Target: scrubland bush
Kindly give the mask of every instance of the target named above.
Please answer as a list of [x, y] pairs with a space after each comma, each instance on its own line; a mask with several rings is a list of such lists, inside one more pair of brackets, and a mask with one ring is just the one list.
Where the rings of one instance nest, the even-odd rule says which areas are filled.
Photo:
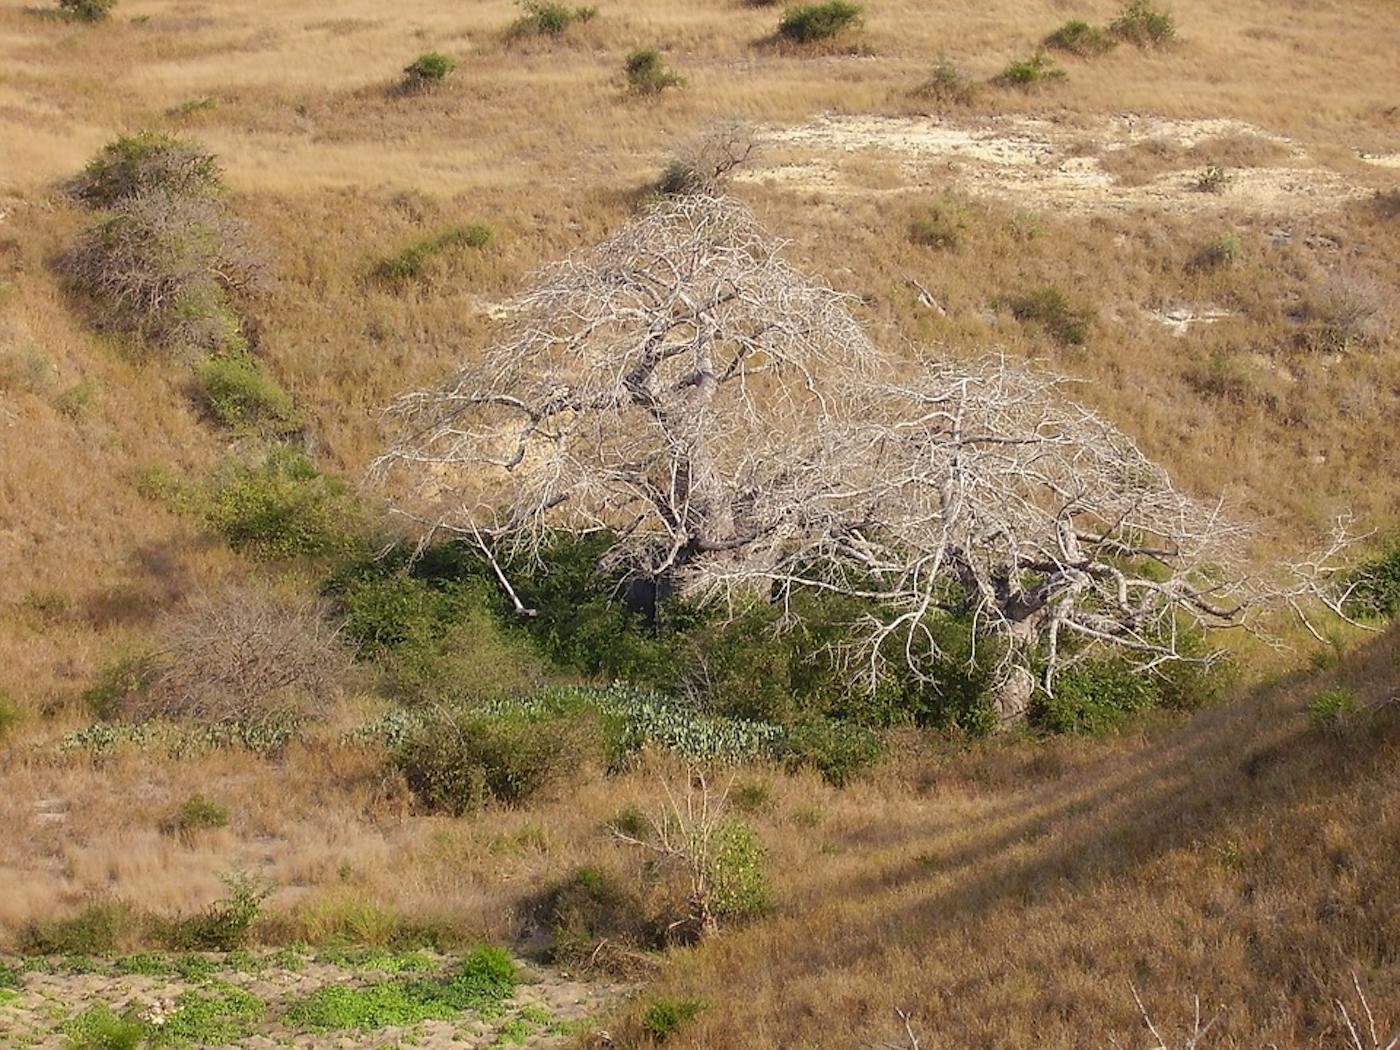
[[951, 198], [946, 198], [921, 209], [911, 218], [909, 226], [909, 237], [914, 244], [924, 247], [946, 250], [956, 249], [967, 223], [967, 208], [959, 202]]
[[664, 946], [664, 928], [648, 912], [641, 898], [615, 874], [595, 867], [581, 867], [546, 893], [541, 905], [541, 915], [551, 932], [550, 958], [554, 963], [572, 968], [593, 968], [633, 975], [641, 968], [642, 961], [636, 953]]
[[1341, 352], [1379, 342], [1390, 328], [1389, 314], [1395, 299], [1393, 291], [1364, 273], [1342, 269], [1331, 274], [1309, 290], [1303, 302], [1300, 340], [1305, 348], [1320, 352]]
[[731, 820], [722, 825], [718, 833], [710, 870], [711, 908], [721, 921], [733, 921], [757, 917], [768, 909], [769, 893], [765, 868], [766, 851], [754, 829], [742, 821]]
[[146, 1039], [149, 1030], [137, 1015], [134, 1006], [119, 1015], [104, 1003], [98, 1003], [65, 1022], [61, 1029], [66, 1037], [65, 1050], [136, 1050]]
[[1126, 665], [1109, 661], [1072, 667], [1057, 677], [1053, 694], [1039, 693], [1032, 706], [1031, 721], [1037, 727], [1052, 733], [1100, 733], [1115, 728], [1131, 714], [1153, 707], [1159, 696], [1151, 679]]
[[788, 6], [784, 11], [778, 24], [778, 34], [781, 38], [798, 43], [809, 43], [830, 38], [861, 25], [862, 9], [860, 5], [841, 0], [828, 0], [824, 3]]
[[111, 216], [86, 233], [66, 256], [62, 267], [78, 289], [96, 298], [121, 324], [172, 349], [196, 349], [212, 352], [241, 348], [240, 324], [228, 302], [229, 294], [249, 294], [261, 287], [267, 268], [246, 226], [228, 214], [217, 200], [202, 196], [185, 196], [156, 190], [124, 198], [114, 206]]
[[490, 244], [495, 234], [489, 226], [473, 224], [452, 227], [435, 236], [421, 238], [395, 254], [388, 257], [377, 264], [374, 270], [375, 276], [388, 281], [403, 281], [420, 278], [425, 275], [432, 260], [448, 250], [460, 247], [483, 248]]
[[1106, 53], [1116, 47], [1116, 41], [1104, 29], [1092, 25], [1082, 20], [1075, 19], [1067, 22], [1048, 36], [1044, 42], [1046, 47], [1061, 51], [1081, 57], [1095, 57]]
[[945, 106], [969, 106], [976, 100], [976, 84], [946, 57], [940, 57], [928, 79], [913, 90], [914, 98]]
[[634, 93], [641, 95], [654, 95], [672, 87], [684, 86], [685, 81], [683, 77], [667, 69], [659, 51], [651, 48], [633, 50], [624, 60], [624, 71], [629, 88]]
[[0, 689], [0, 742], [20, 723], [21, 714], [17, 704], [8, 694]]
[[1346, 611], [1352, 615], [1369, 618], [1392, 619], [1400, 615], [1400, 536], [1392, 538], [1383, 551], [1375, 558], [1363, 563], [1352, 572], [1347, 588]]
[[1353, 690], [1345, 687], [1338, 687], [1317, 693], [1308, 703], [1308, 711], [1313, 724], [1331, 733], [1341, 729], [1360, 712], [1361, 706]]
[[695, 1018], [708, 1004], [701, 998], [659, 998], [652, 1001], [642, 1015], [641, 1022], [643, 1029], [659, 1042], [663, 1042]]
[[658, 189], [665, 194], [699, 193], [712, 194], [722, 191], [735, 170], [752, 159], [759, 147], [755, 129], [749, 124], [740, 120], [727, 119], [711, 123], [698, 134], [680, 145], [664, 170]]
[[993, 79], [995, 84], [1029, 90], [1047, 82], [1061, 80], [1066, 77], [1066, 73], [1055, 65], [1043, 47], [1029, 58], [1013, 61], [999, 74]]
[[72, 193], [93, 207], [110, 208], [126, 200], [148, 193], [163, 193], [178, 197], [209, 197], [222, 192], [222, 171], [215, 157], [195, 142], [155, 131], [148, 130], [119, 137], [106, 145], [73, 182]]
[[403, 70], [402, 89], [410, 93], [427, 91], [441, 84], [457, 67], [456, 59], [439, 52], [431, 51], [420, 55]]
[[346, 553], [358, 544], [362, 528], [361, 510], [344, 483], [319, 473], [305, 456], [288, 449], [273, 449], [259, 462], [230, 462], [222, 469], [206, 492], [199, 499], [197, 508], [206, 526], [224, 538], [234, 550], [262, 561]]
[[499, 713], [445, 708], [435, 711], [392, 752], [391, 760], [425, 809], [459, 815], [495, 802], [510, 805], [525, 803], [545, 789], [586, 768], [606, 767], [605, 741], [598, 719], [518, 710]]
[[1037, 323], [1056, 341], [1065, 346], [1079, 346], [1087, 341], [1093, 319], [1093, 312], [1086, 307], [1073, 304], [1065, 293], [1056, 286], [1046, 286], [1023, 294], [1001, 297], [993, 304], [1007, 307], [1018, 321]]
[[70, 917], [43, 921], [30, 926], [23, 940], [25, 950], [33, 954], [79, 956], [109, 955], [139, 937], [143, 919], [127, 904], [120, 901], [97, 901], [87, 905]]
[[844, 786], [880, 759], [884, 753], [884, 746], [878, 734], [866, 727], [825, 718], [809, 718], [790, 727], [784, 742], [783, 758], [790, 771], [808, 767], [820, 773], [824, 779], [836, 786]]
[[1194, 183], [1194, 187], [1198, 192], [1215, 193], [1223, 193], [1232, 180], [1232, 176], [1223, 168], [1218, 165], [1210, 165], [1199, 174]]
[[222, 828], [228, 825], [229, 815], [228, 808], [196, 792], [183, 801], [168, 821], [166, 827], [171, 833], [188, 838], [203, 830]]
[[514, 34], [527, 34], [555, 36], [564, 33], [571, 25], [592, 20], [599, 13], [596, 6], [571, 7], [547, 0], [522, 0], [520, 5], [523, 12], [511, 29]]
[[1191, 258], [1188, 269], [1200, 270], [1236, 264], [1243, 258], [1245, 253], [1243, 240], [1236, 232], [1226, 232], [1203, 247]]
[[93, 23], [103, 21], [110, 17], [111, 12], [115, 5], [115, 0], [58, 0], [58, 5], [62, 14], [72, 20]]
[[1174, 20], [1169, 13], [1153, 7], [1149, 0], [1130, 0], [1120, 15], [1109, 27], [1110, 34], [1142, 48], [1165, 46], [1176, 40], [1176, 30]]
[[195, 599], [187, 608], [167, 615], [157, 625], [158, 651], [143, 665], [141, 685], [121, 698], [118, 710], [125, 717], [139, 721], [156, 718], [192, 721], [202, 725], [287, 726], [322, 717], [339, 697], [347, 663], [335, 629], [328, 622], [320, 604], [278, 598], [246, 586]]
[[259, 878], [243, 873], [233, 873], [222, 878], [227, 894], [198, 914], [164, 923], [159, 934], [166, 947], [180, 951], [231, 951], [243, 947], [249, 942], [253, 927], [261, 914], [263, 904], [271, 893], [271, 886]]
[[213, 418], [231, 430], [256, 430], [272, 435], [284, 435], [294, 431], [300, 426], [300, 419], [290, 394], [266, 371], [258, 358], [244, 350], [207, 358], [196, 366], [194, 376], [199, 399]]

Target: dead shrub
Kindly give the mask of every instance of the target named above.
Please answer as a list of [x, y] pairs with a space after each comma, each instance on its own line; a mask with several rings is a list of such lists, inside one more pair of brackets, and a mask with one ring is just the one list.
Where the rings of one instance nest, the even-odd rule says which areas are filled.
[[1377, 280], [1362, 272], [1342, 270], [1331, 274], [1313, 289], [1305, 302], [1303, 310], [1304, 329], [1301, 338], [1306, 348], [1322, 352], [1338, 352], [1374, 344], [1382, 340], [1388, 332], [1392, 293]]
[[204, 196], [189, 196], [158, 190], [138, 193], [117, 203], [110, 217], [89, 230], [63, 260], [62, 268], [78, 289], [92, 296], [115, 315], [116, 322], [171, 349], [226, 350], [241, 347], [240, 322], [228, 303], [229, 294], [250, 294], [263, 286], [267, 267], [246, 225], [227, 212], [218, 200]]
[[281, 598], [250, 587], [234, 587], [214, 596], [201, 597], [181, 611], [167, 616], [158, 626], [159, 648], [149, 662], [144, 688], [125, 694], [120, 714], [139, 721], [155, 718], [180, 719], [211, 726], [287, 726], [322, 718], [340, 696], [349, 661], [334, 627], [320, 602]]
[[663, 174], [659, 186], [660, 192], [667, 194], [714, 194], [722, 191], [735, 170], [752, 161], [760, 147], [755, 127], [741, 120], [727, 119], [710, 124], [697, 135], [683, 143], [674, 153]]

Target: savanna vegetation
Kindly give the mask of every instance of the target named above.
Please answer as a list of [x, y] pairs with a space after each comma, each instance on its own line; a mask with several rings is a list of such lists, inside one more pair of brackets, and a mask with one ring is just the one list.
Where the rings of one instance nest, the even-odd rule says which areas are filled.
[[457, 7], [61, 0], [0, 8], [0, 926], [0, 1044], [80, 1048], [305, 1045], [788, 1047], [1263, 1046], [1382, 1050], [1400, 1033], [1400, 633], [1399, 248], [1392, 57], [1377, 42], [1400, 34], [1394, 4], [1148, 3], [936, 8], [916, 3], [487, 3]]

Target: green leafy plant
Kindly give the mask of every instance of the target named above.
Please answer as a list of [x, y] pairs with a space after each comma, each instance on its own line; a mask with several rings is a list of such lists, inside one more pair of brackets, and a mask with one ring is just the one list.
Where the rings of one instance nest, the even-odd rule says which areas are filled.
[[274, 435], [283, 435], [298, 429], [300, 421], [290, 394], [266, 372], [259, 359], [246, 351], [207, 358], [195, 367], [195, 377], [200, 399], [214, 419], [233, 430], [255, 429]]
[[1153, 680], [1130, 666], [1115, 661], [1100, 661], [1079, 664], [1057, 675], [1053, 694], [1038, 693], [1034, 701], [1031, 713], [1032, 723], [1044, 730], [1057, 733], [1101, 733], [1114, 729], [1132, 714], [1154, 706], [1161, 696]]
[[1083, 20], [1075, 19], [1067, 22], [1048, 36], [1044, 42], [1046, 47], [1085, 58], [1098, 56], [1106, 53], [1114, 48], [1117, 42], [1108, 32]]
[[[540, 911], [552, 934], [550, 957], [555, 963], [573, 967], [630, 972], [635, 961], [632, 952], [661, 946], [661, 932], [647, 913], [639, 896], [611, 873], [595, 867], [585, 867], [579, 869], [545, 894]], [[645, 820], [638, 814], [637, 835], [645, 834]]]
[[260, 462], [231, 462], [224, 467], [202, 499], [200, 509], [205, 524], [238, 551], [261, 561], [343, 553], [355, 546], [361, 525], [360, 512], [344, 482], [320, 474], [304, 455], [289, 449], [275, 448]]
[[178, 834], [190, 836], [202, 830], [222, 828], [228, 825], [229, 813], [226, 807], [200, 794], [196, 793], [188, 797], [178, 808], [169, 823], [171, 830]]
[[513, 35], [528, 34], [554, 36], [564, 33], [571, 25], [589, 21], [596, 17], [598, 10], [595, 6], [570, 7], [550, 0], [522, 0], [520, 5], [523, 12], [512, 28]]
[[195, 950], [230, 951], [245, 946], [250, 937], [253, 926], [261, 914], [262, 904], [272, 892], [271, 886], [261, 878], [245, 873], [237, 872], [222, 877], [227, 894], [196, 915], [168, 923], [162, 937], [169, 948], [182, 951]]
[[793, 6], [786, 7], [778, 24], [778, 34], [781, 38], [797, 43], [809, 43], [830, 38], [860, 25], [862, 18], [862, 6], [843, 0], [829, 0], [825, 3]]
[[914, 98], [944, 106], [969, 106], [976, 101], [976, 84], [945, 56], [940, 56], [929, 78], [912, 91]]
[[21, 712], [15, 701], [4, 691], [0, 689], [0, 740], [10, 733], [19, 723], [21, 719]]
[[377, 264], [373, 274], [383, 280], [396, 282], [421, 278], [427, 273], [430, 262], [444, 252], [458, 247], [484, 248], [492, 242], [494, 234], [489, 226], [475, 224], [452, 227], [434, 236], [421, 238]]
[[656, 95], [669, 88], [683, 86], [685, 82], [684, 78], [666, 68], [660, 52], [653, 48], [644, 48], [631, 51], [624, 60], [624, 71], [629, 88], [633, 93], [641, 95]]
[[1043, 46], [1029, 58], [1012, 61], [993, 81], [998, 84], [1028, 90], [1046, 83], [1065, 79], [1067, 74], [1055, 65]]
[[708, 1005], [704, 999], [693, 998], [658, 998], [652, 1001], [643, 1014], [641, 1020], [642, 1027], [659, 1042], [664, 1041], [694, 1019]]
[[457, 64], [455, 59], [441, 52], [431, 51], [420, 55], [403, 70], [402, 88], [409, 92], [420, 92], [429, 90], [443, 83], [456, 68]]
[[129, 905], [121, 901], [98, 901], [85, 906], [73, 916], [39, 922], [30, 927], [25, 938], [26, 949], [36, 954], [79, 956], [107, 955], [115, 952], [122, 944], [136, 939], [141, 931], [142, 919]]
[[1354, 691], [1346, 687], [1337, 687], [1317, 693], [1308, 703], [1308, 711], [1313, 724], [1324, 730], [1332, 732], [1340, 730], [1360, 712], [1361, 705]]
[[110, 17], [111, 12], [115, 4], [115, 0], [58, 0], [58, 5], [62, 14], [71, 20], [93, 23], [103, 21]]
[[215, 196], [223, 190], [222, 171], [214, 155], [193, 141], [150, 130], [144, 130], [131, 135], [123, 135], [104, 146], [72, 184], [73, 194], [92, 207], [109, 207], [143, 193], [160, 192], [178, 196]]
[[781, 752], [784, 761], [789, 769], [811, 768], [817, 770], [824, 779], [837, 786], [845, 785], [880, 759], [884, 752], [884, 746], [878, 734], [865, 727], [822, 717], [813, 717], [792, 726], [787, 732]]
[[1129, 0], [1120, 15], [1109, 27], [1110, 33], [1141, 48], [1160, 47], [1174, 42], [1176, 38], [1176, 29], [1174, 20], [1170, 14], [1152, 6], [1149, 0]]
[[1361, 564], [1350, 573], [1345, 600], [1345, 608], [1349, 614], [1368, 618], [1393, 619], [1400, 615], [1400, 535], [1391, 538], [1378, 556]]
[[910, 220], [909, 231], [910, 240], [916, 245], [942, 250], [952, 250], [958, 246], [963, 231], [967, 224], [967, 208], [959, 202], [951, 198], [945, 198], [918, 211]]
[[722, 921], [757, 917], [768, 908], [768, 887], [765, 869], [766, 851], [756, 832], [743, 821], [731, 820], [719, 830], [710, 863], [711, 909]]
[[63, 1024], [62, 1029], [66, 1037], [65, 1050], [135, 1050], [147, 1036], [147, 1026], [131, 1012], [117, 1014], [106, 1004], [98, 1003]]
[[1222, 193], [1232, 181], [1232, 177], [1225, 169], [1218, 165], [1210, 165], [1201, 172], [1195, 180], [1194, 187], [1198, 192], [1215, 193]]
[[160, 1025], [150, 1025], [150, 1047], [220, 1046], [239, 1043], [253, 1034], [255, 1027], [267, 1014], [267, 1004], [248, 990], [221, 983], [208, 991], [187, 990], [176, 997], [173, 1010]]
[[1088, 308], [1073, 304], [1065, 293], [1056, 286], [1045, 286], [1023, 294], [1001, 297], [994, 304], [1008, 307], [1017, 321], [1038, 323], [1055, 341], [1067, 346], [1080, 346], [1087, 341], [1094, 315]]

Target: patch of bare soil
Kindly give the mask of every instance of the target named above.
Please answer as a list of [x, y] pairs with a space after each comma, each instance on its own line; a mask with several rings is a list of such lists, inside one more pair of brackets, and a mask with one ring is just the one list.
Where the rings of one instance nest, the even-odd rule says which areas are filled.
[[[768, 157], [740, 178], [804, 192], [819, 191], [840, 194], [945, 189], [1005, 199], [1022, 206], [1086, 212], [1123, 212], [1153, 208], [1177, 211], [1235, 209], [1263, 215], [1323, 211], [1368, 194], [1372, 188], [1315, 161], [1298, 143], [1237, 120], [1172, 120], [1134, 115], [1068, 122], [1018, 116], [995, 117], [977, 124], [930, 116], [825, 116], [803, 125], [767, 129]], [[901, 175], [897, 185], [872, 188], [860, 169], [843, 163], [855, 155], [894, 162]], [[1121, 177], [1129, 151], [1156, 153], [1155, 170], [1135, 165], [1136, 178]], [[1211, 167], [1220, 169], [1216, 178], [1202, 178]], [[1371, 158], [1372, 165], [1383, 166], [1388, 158]]]

